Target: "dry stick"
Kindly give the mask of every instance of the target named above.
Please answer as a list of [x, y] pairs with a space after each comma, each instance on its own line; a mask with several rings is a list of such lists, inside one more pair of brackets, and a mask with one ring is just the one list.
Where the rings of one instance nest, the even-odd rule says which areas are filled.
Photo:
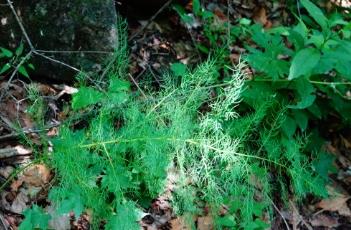
[[139, 35], [140, 34], [150, 25], [152, 21], [154, 21], [157, 16], [172, 3], [173, 0], [168, 0], [153, 16], [149, 19], [147, 23], [143, 26], [134, 34], [128, 39], [128, 43], [129, 42]]
[[128, 74], [133, 83], [134, 83], [143, 96], [144, 97], [147, 99], [147, 96], [146, 95], [140, 87], [139, 85], [135, 80], [131, 74]]
[[3, 228], [0, 228], [5, 230], [9, 228], [8, 227], [6, 224], [5, 220], [4, 220], [2, 212], [0, 212], [0, 222]]
[[25, 29], [22, 23], [13, 6], [11, 1], [9, 0], [7, 0], [7, 2], [16, 19], [16, 20], [18, 23], [22, 32], [25, 37], [26, 41], [27, 41], [29, 46], [30, 46], [31, 51], [35, 51], [35, 49]]
[[272, 200], [269, 198], [273, 206], [278, 213], [282, 218], [285, 225], [287, 229], [288, 230], [290, 230], [290, 228], [284, 216], [278, 208], [273, 201], [274, 200]]
[[12, 147], [8, 148], [0, 149], [0, 158], [1, 160], [14, 157], [21, 156], [32, 155], [32, 152], [25, 153], [21, 153], [16, 147]]
[[111, 54], [114, 52], [104, 51], [93, 51], [89, 50], [85, 51], [78, 51], [62, 50], [36, 50], [37, 52], [44, 53], [80, 53], [97, 54]]

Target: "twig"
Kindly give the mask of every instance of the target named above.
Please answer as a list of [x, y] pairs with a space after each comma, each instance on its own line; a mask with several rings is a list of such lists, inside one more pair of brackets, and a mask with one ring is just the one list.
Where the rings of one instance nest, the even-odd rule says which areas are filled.
[[146, 95], [140, 87], [139, 85], [135, 80], [131, 74], [128, 74], [130, 78], [134, 84], [135, 86], [136, 84], [136, 86], [143, 96], [143, 97], [147, 99], [147, 96]]
[[17, 132], [12, 133], [1, 136], [0, 137], [0, 142], [9, 140], [18, 139], [24, 134], [39, 133], [47, 131], [51, 129], [52, 128], [60, 126], [59, 122], [58, 124], [53, 124], [45, 127], [41, 129], [23, 129]]
[[44, 53], [82, 53], [99, 54], [111, 54], [114, 52], [104, 51], [89, 51], [91, 50], [85, 51], [77, 51], [63, 50], [57, 51], [59, 50], [36, 50], [37, 52]]
[[299, 212], [292, 201], [290, 199], [289, 202], [291, 206], [297, 214], [297, 217], [299, 220], [300, 221], [305, 225], [308, 230], [313, 230], [311, 226], [307, 223], [306, 222], [303, 217], [299, 214]]
[[290, 230], [290, 228], [284, 216], [280, 211], [278, 207], [277, 207], [273, 201], [274, 200], [272, 200], [269, 198], [273, 206], [278, 213], [282, 218], [285, 225], [287, 229], [288, 230]]
[[128, 43], [129, 42], [139, 35], [140, 34], [150, 25], [152, 21], [154, 21], [157, 16], [172, 3], [173, 0], [168, 0], [153, 16], [149, 19], [147, 23], [143, 26], [135, 33], [128, 39]]
[[58, 60], [52, 58], [40, 53], [36, 51], [33, 51], [33, 53], [44, 58], [56, 63], [60, 64], [69, 68], [77, 72], [81, 72], [81, 70], [79, 70], [79, 69], [68, 64]]
[[15, 10], [11, 1], [9, 0], [7, 0], [7, 2], [13, 13], [16, 19], [16, 20], [18, 23], [23, 34], [24, 35], [27, 42], [30, 47], [31, 51], [34, 51], [35, 49], [25, 29], [20, 19]]
[[2, 213], [0, 211], [0, 221], [3, 228], [0, 228], [6, 230], [8, 229], [8, 227], [6, 223], [4, 218], [3, 217]]

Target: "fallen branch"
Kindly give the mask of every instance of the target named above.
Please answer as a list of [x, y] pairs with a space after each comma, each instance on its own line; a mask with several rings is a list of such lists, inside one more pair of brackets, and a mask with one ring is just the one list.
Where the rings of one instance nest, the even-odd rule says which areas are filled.
[[12, 147], [8, 148], [0, 149], [0, 159], [2, 159], [14, 157], [20, 156], [31, 155], [32, 153], [32, 151], [24, 148], [20, 146], [15, 146], [17, 147]]

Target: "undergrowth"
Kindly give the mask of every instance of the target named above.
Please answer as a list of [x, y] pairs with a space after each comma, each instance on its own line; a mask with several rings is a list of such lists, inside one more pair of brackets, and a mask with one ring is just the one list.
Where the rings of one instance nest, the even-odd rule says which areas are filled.
[[[60, 130], [59, 136], [53, 140], [54, 151], [50, 156], [50, 163], [55, 172], [59, 182], [50, 191], [49, 198], [56, 208], [56, 214], [61, 215], [73, 211], [76, 219], [84, 212], [92, 216], [92, 229], [139, 229], [140, 213], [149, 206], [152, 200], [160, 195], [166, 190], [167, 182], [166, 178], [170, 171], [175, 172], [176, 179], [171, 201], [175, 214], [185, 216], [191, 225], [193, 215], [205, 215], [204, 210], [206, 206], [213, 217], [217, 228], [265, 229], [270, 223], [267, 213], [272, 218], [271, 202], [273, 192], [279, 192], [282, 197], [287, 197], [293, 192], [299, 199], [310, 193], [322, 196], [326, 195], [324, 187], [325, 181], [312, 166], [310, 159], [303, 153], [308, 139], [303, 134], [294, 136], [281, 132], [287, 118], [287, 104], [281, 103], [273, 96], [267, 95], [257, 98], [250, 97], [244, 87], [246, 77], [243, 70], [245, 63], [227, 69], [228, 76], [220, 76], [219, 71], [220, 65], [217, 57], [212, 57], [192, 70], [183, 69], [180, 79], [170, 74], [164, 74], [164, 82], [157, 91], [132, 92], [127, 77], [128, 56], [125, 26], [121, 24], [119, 33], [120, 39], [116, 60], [107, 71], [107, 86], [101, 85], [102, 90], [86, 85], [81, 81], [80, 91], [73, 96], [72, 109], [84, 118], [80, 124], [67, 122]], [[21, 229], [31, 226], [45, 229], [49, 218], [40, 207], [35, 206], [24, 213], [26, 218], [22, 224]], [[241, 98], [251, 102], [252, 110], [245, 113], [240, 112]], [[42, 216], [43, 221], [32, 223], [33, 216]]]

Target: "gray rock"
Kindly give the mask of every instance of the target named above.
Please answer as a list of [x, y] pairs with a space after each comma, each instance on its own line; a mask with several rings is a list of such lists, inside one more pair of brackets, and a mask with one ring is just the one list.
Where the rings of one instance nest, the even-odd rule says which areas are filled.
[[[13, 4], [36, 50], [59, 51], [99, 51], [99, 53], [83, 52], [59, 52], [45, 53], [45, 55], [87, 72], [96, 72], [106, 63], [108, 58], [111, 57], [117, 43], [117, 28], [116, 30], [117, 17], [114, 2], [113, 0], [62, 0], [58, 1], [50, 0], [12, 0]], [[23, 41], [28, 52], [29, 47], [11, 10], [6, 0], [0, 0], [0, 46], [14, 50]], [[72, 80], [76, 72], [65, 66], [46, 59], [38, 55], [32, 55], [32, 62], [36, 68], [35, 74], [43, 77], [61, 80]]]

